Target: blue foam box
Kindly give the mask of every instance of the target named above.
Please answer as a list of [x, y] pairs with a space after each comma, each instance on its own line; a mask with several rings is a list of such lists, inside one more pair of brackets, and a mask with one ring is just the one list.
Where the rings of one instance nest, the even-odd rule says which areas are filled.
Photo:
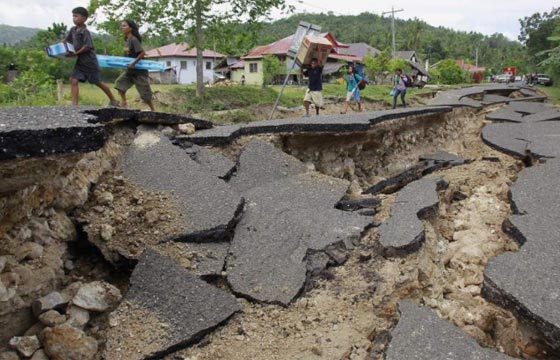
[[75, 52], [75, 50], [72, 44], [68, 43], [61, 42], [46, 47], [45, 50], [48, 56], [51, 57], [55, 57], [64, 58], [68, 54], [71, 52]]
[[[98, 62], [100, 67], [126, 68], [134, 59], [129, 57], [124, 57], [104, 55], [97, 55]], [[137, 69], [153, 71], [165, 71], [165, 63], [156, 61], [148, 60], [140, 60], [135, 67]]]

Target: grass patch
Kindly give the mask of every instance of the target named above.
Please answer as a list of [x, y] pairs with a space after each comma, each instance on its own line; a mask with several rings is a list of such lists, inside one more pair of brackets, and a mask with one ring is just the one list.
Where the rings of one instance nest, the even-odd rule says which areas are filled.
[[548, 96], [550, 101], [554, 104], [556, 105], [560, 105], [560, 87], [554, 86], [544, 87], [546, 86], [538, 86], [537, 88]]

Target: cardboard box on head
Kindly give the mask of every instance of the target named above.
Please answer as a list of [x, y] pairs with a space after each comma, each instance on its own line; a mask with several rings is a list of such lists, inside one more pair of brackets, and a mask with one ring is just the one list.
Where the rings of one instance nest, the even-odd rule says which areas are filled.
[[296, 61], [298, 65], [308, 65], [313, 58], [317, 58], [321, 64], [325, 64], [328, 56], [330, 53], [333, 47], [332, 43], [324, 37], [312, 36], [305, 36], [296, 57]]

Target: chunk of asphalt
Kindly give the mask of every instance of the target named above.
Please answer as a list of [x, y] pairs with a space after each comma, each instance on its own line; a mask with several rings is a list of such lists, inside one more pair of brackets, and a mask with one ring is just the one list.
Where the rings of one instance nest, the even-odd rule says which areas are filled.
[[335, 208], [340, 210], [347, 211], [355, 211], [363, 209], [372, 209], [374, 210], [378, 208], [381, 202], [378, 198], [374, 197], [366, 197], [368, 198], [356, 199], [346, 199], [344, 198], [340, 200], [335, 204]]
[[450, 112], [453, 108], [442, 106], [425, 106], [423, 107], [414, 107], [403, 109], [378, 111], [366, 113], [359, 113], [347, 115], [323, 115], [312, 118], [297, 118], [260, 121], [239, 125], [218, 126], [208, 130], [200, 131], [188, 136], [178, 136], [176, 140], [182, 142], [186, 141], [200, 145], [224, 145], [242, 136], [265, 134], [288, 133], [338, 133], [366, 131], [373, 125], [385, 121], [413, 116]]
[[190, 143], [179, 143], [179, 145], [185, 149], [190, 158], [205, 168], [209, 172], [222, 179], [229, 179], [229, 178], [235, 169], [236, 164], [231, 160], [220, 153], [207, 148]]
[[522, 115], [535, 114], [544, 111], [550, 110], [552, 107], [551, 105], [539, 102], [511, 102], [507, 107], [507, 108], [519, 113], [524, 114]]
[[215, 176], [185, 154], [184, 150], [172, 144], [169, 139], [157, 132], [143, 131], [138, 134], [133, 143], [124, 152], [119, 166], [126, 177], [140, 186], [153, 191], [161, 191], [169, 194], [173, 202], [177, 207], [184, 220], [183, 230], [173, 234], [167, 234], [170, 240], [197, 242], [220, 241], [225, 239], [231, 231], [243, 207], [243, 198], [226, 183]]
[[477, 344], [475, 340], [449, 322], [440, 318], [431, 310], [417, 305], [409, 301], [399, 301], [400, 320], [392, 333], [392, 339], [386, 353], [386, 360], [489, 360], [511, 360], [512, 358], [495, 350], [484, 348]]
[[233, 188], [242, 193], [252, 188], [295, 175], [306, 172], [307, 168], [301, 161], [283, 152], [267, 142], [257, 139], [252, 139], [250, 143], [246, 145], [239, 157], [236, 171], [230, 179], [229, 183]]
[[143, 111], [137, 113], [135, 117], [138, 122], [144, 124], [169, 125], [175, 125], [188, 123], [192, 123], [195, 127], [196, 130], [209, 129], [213, 128], [213, 124], [211, 121], [195, 118], [188, 116], [169, 113], [155, 112], [148, 111], [148, 112]]
[[363, 191], [363, 194], [390, 194], [399, 190], [408, 184], [438, 170], [450, 167], [453, 165], [460, 165], [457, 163], [452, 163], [448, 161], [421, 160], [420, 162], [408, 169], [398, 174], [387, 179], [382, 180]]
[[560, 351], [560, 264], [557, 257], [560, 252], [560, 243], [557, 235], [560, 231], [560, 212], [558, 208], [560, 203], [560, 194], [557, 190], [560, 173], [560, 160], [554, 159], [540, 165], [524, 169], [511, 189], [511, 197], [516, 214], [511, 216], [503, 228], [521, 245], [519, 252], [508, 252], [491, 259], [486, 268], [482, 294], [487, 299], [514, 312], [520, 318], [536, 327], [543, 335], [543, 337], [553, 349]]
[[431, 161], [438, 163], [448, 163], [451, 165], [460, 165], [465, 164], [466, 160], [454, 154], [448, 152], [442, 151], [438, 151], [434, 153], [421, 155], [419, 158], [420, 161], [426, 160]]
[[[197, 342], [214, 329], [225, 322], [242, 307], [232, 295], [201, 280], [166, 257], [162, 256], [151, 250], [147, 249], [141, 256], [130, 278], [130, 287], [124, 301], [115, 312], [127, 311], [127, 315], [121, 322], [108, 331], [107, 338], [106, 358], [135, 360], [140, 359], [156, 359]], [[123, 346], [118, 342], [124, 338], [145, 336], [144, 321], [146, 313], [160, 321], [157, 330], [162, 332], [153, 341], [139, 342], [139, 347], [132, 349]], [[130, 303], [136, 308], [130, 309]]]
[[512, 100], [511, 99], [511, 98], [505, 96], [494, 94], [484, 94], [482, 101], [483, 106], [484, 105], [491, 105], [496, 104], [507, 103]]
[[379, 241], [383, 247], [386, 256], [402, 256], [418, 250], [424, 240], [424, 228], [422, 220], [431, 214], [437, 207], [439, 201], [437, 191], [438, 179], [423, 179], [411, 183], [406, 186], [399, 192], [395, 201], [391, 207], [391, 214], [388, 220], [382, 223], [379, 229]]
[[514, 109], [509, 106], [506, 106], [498, 110], [490, 113], [486, 115], [486, 119], [488, 120], [500, 122], [500, 121], [521, 123], [522, 121], [523, 114], [515, 111]]
[[306, 266], [308, 250], [323, 251], [334, 260], [333, 256], [340, 261], [340, 248], [328, 248], [334, 244], [348, 248], [356, 238], [360, 237], [365, 228], [371, 223], [371, 218], [335, 209], [333, 205], [345, 194], [349, 184], [345, 181], [313, 173], [306, 173], [289, 177], [248, 190], [244, 194], [247, 200], [245, 212], [236, 229], [227, 263], [228, 280], [234, 292], [239, 295], [262, 302], [288, 305], [300, 292], [306, 281], [307, 271]]
[[523, 123], [517, 124], [512, 123], [490, 124], [486, 125], [483, 129], [482, 134], [483, 141], [493, 148], [517, 157], [524, 158], [529, 152], [540, 157], [552, 157], [560, 155], [560, 148], [557, 141], [560, 137], [560, 122], [556, 121], [531, 121], [525, 122], [528, 117], [537, 117], [545, 112], [541, 112], [534, 115], [525, 116]]
[[82, 153], [98, 150], [104, 145], [107, 137], [104, 126], [91, 123], [97, 119], [94, 115], [83, 113], [86, 108], [76, 107], [67, 107], [47, 106], [45, 107], [8, 107], [0, 108], [0, 161], [19, 158], [42, 157], [61, 154]]

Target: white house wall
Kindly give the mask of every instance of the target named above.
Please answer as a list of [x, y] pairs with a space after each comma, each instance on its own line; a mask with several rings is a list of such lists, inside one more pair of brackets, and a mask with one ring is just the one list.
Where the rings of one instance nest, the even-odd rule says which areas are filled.
[[[166, 63], [166, 67], [172, 67], [176, 70], [177, 76], [177, 82], [180, 84], [189, 84], [196, 83], [196, 58], [184, 57], [162, 57], [164, 58], [153, 59], [159, 61]], [[204, 58], [203, 69], [203, 76], [205, 82], [213, 80], [214, 76], [214, 69], [221, 59], [217, 58]], [[186, 69], [181, 69], [181, 61], [186, 62]], [[206, 69], [206, 63], [210, 61], [210, 70]]]

